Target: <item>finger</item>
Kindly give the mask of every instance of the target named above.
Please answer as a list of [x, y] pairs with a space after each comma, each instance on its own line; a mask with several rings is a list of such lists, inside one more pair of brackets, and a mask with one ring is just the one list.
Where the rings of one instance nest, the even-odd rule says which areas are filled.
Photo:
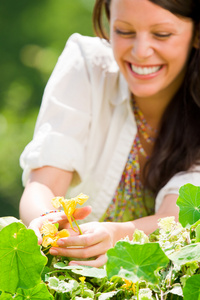
[[79, 261], [75, 261], [75, 260], [69, 262], [69, 266], [83, 265], [86, 266], [94, 267], [98, 268], [104, 265], [107, 261], [107, 256], [104, 254], [99, 256], [94, 260]]
[[[85, 218], [90, 214], [92, 210], [91, 206], [85, 206], [87, 207], [77, 208], [75, 211], [73, 215], [76, 220], [81, 220]], [[68, 219], [64, 212], [62, 212], [61, 218], [58, 220], [57, 221], [59, 224], [60, 225], [60, 229], [69, 229], [70, 227], [70, 223], [69, 225]], [[55, 221], [54, 223], [56, 223]]]
[[78, 208], [76, 209], [73, 215], [76, 220], [81, 220], [85, 218], [90, 214], [92, 210], [91, 206], [84, 206], [86, 207]]
[[61, 247], [53, 247], [49, 250], [50, 254], [58, 256], [73, 257], [75, 258], [86, 259], [104, 254], [105, 254], [107, 250], [111, 248], [111, 244], [106, 240], [104, 240], [100, 243], [96, 244], [89, 247], [69, 247], [65, 248]]
[[69, 230], [70, 234], [70, 237], [64, 238], [59, 239], [57, 243], [58, 245], [62, 247], [77, 246], [88, 247], [92, 245], [100, 243], [104, 240], [110, 240], [110, 237], [107, 232], [103, 230], [100, 228], [95, 230], [95, 232], [91, 232], [89, 228], [89, 230], [87, 229], [84, 230], [84, 225], [82, 225], [81, 227], [80, 225], [82, 232], [83, 230], [83, 234], [81, 235], [78, 234], [73, 231]]

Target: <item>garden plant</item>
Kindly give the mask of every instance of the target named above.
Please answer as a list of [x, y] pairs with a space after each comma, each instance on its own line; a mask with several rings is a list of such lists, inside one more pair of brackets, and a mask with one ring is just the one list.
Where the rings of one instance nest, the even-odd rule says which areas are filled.
[[[180, 188], [177, 204], [179, 208], [179, 222], [175, 222], [174, 217], [169, 217], [158, 220], [158, 229], [147, 237], [142, 231], [136, 230], [131, 241], [126, 237], [122, 240], [117, 242], [115, 246], [107, 251], [107, 264], [101, 268], [68, 265], [68, 257], [54, 257], [49, 254], [49, 247], [56, 244], [57, 239], [61, 236], [68, 236], [68, 230], [60, 231], [57, 224], [45, 223], [42, 229], [43, 239], [42, 246], [38, 245], [37, 238], [33, 230], [29, 229], [19, 220], [12, 217], [0, 217], [0, 300], [8, 300], [12, 299], [19, 300], [31, 299], [38, 300], [46, 300], [55, 299], [59, 300], [70, 299], [74, 300], [91, 299], [104, 300], [108, 299], [165, 300], [171, 299], [200, 300], [200, 187], [187, 184]], [[62, 204], [73, 229], [78, 230], [79, 226], [72, 216], [77, 204], [83, 204], [87, 199], [86, 195], [81, 194], [69, 200], [61, 198], [53, 199], [57, 207]], [[74, 228], [72, 222], [75, 221], [76, 227]]]

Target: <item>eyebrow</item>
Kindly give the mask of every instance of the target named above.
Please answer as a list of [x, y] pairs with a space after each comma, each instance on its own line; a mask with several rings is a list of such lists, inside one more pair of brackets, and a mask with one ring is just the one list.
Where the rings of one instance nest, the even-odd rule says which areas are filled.
[[155, 26], [168, 25], [174, 25], [174, 23], [172, 22], [164, 22], [160, 23], [157, 23], [152, 26]]
[[[151, 27], [153, 27], [165, 25], [170, 25], [170, 26], [175, 24], [172, 22], [160, 22], [162, 23], [157, 23], [152, 25]], [[116, 22], [121, 22], [126, 24], [130, 26], [131, 25], [132, 27], [132, 24], [126, 21], [118, 19], [117, 19], [113, 21]]]

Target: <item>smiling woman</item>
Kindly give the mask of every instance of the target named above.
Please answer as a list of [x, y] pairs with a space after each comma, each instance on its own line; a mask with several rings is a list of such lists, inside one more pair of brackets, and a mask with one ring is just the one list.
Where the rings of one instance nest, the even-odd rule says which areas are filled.
[[[32, 220], [30, 227], [38, 233], [43, 223], [49, 216], [38, 217], [42, 212], [52, 208], [51, 198], [64, 199], [66, 192], [68, 198], [83, 192], [89, 196], [88, 206], [80, 209], [79, 214], [85, 223], [80, 225], [82, 236], [76, 231], [73, 236], [58, 239], [57, 246], [50, 249], [51, 254], [72, 257], [79, 260], [71, 260], [70, 264], [101, 266], [106, 262], [106, 251], [122, 238], [129, 235], [130, 239], [137, 228], [148, 234], [156, 229], [158, 219], [173, 215], [177, 220], [178, 210], [176, 203], [180, 187], [188, 182], [198, 186], [200, 179], [200, 137], [196, 129], [200, 127], [200, 17], [196, 12], [200, 10], [200, 0], [179, 0], [176, 7], [173, 0], [110, 0], [96, 0], [93, 15], [94, 27], [97, 37], [91, 37], [75, 34], [70, 37], [46, 87], [33, 139], [27, 146], [21, 156], [21, 165], [24, 170], [23, 181], [25, 188], [20, 205], [21, 219], [28, 224]], [[69, 221], [58, 212], [48, 219], [59, 224], [61, 229], [69, 228]], [[109, 25], [109, 33], [104, 27], [105, 15]]]

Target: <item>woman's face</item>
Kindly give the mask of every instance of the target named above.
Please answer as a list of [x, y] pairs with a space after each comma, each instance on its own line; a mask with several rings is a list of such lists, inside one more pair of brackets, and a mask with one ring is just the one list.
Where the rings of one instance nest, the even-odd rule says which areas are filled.
[[146, 98], [160, 96], [172, 97], [179, 87], [183, 79], [189, 54], [192, 47], [193, 33], [193, 24], [192, 20], [176, 16], [169, 11], [162, 8], [147, 0], [112, 0], [110, 10], [110, 40], [116, 61], [127, 82], [132, 93], [139, 98]]

